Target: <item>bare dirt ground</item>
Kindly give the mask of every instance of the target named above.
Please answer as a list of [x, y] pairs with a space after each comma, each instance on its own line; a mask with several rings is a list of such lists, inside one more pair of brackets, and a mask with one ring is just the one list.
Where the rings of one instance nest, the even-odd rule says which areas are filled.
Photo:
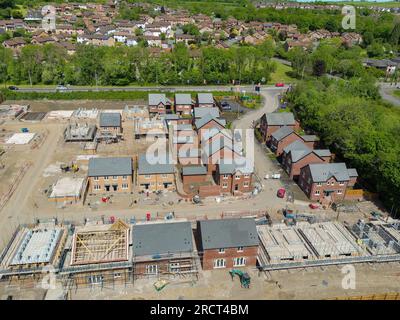
[[[137, 279], [134, 284], [103, 287], [83, 288], [70, 291], [70, 298], [74, 300], [150, 300], [155, 299], [184, 300], [188, 299], [209, 300], [262, 300], [266, 299], [275, 300], [284, 300], [301, 299], [310, 300], [339, 298], [364, 295], [381, 294], [400, 291], [399, 283], [400, 279], [399, 264], [395, 263], [385, 264], [355, 264], [355, 288], [351, 287], [347, 289], [343, 286], [345, 275], [342, 271], [342, 266], [333, 266], [321, 268], [296, 269], [261, 273], [254, 269], [245, 269], [251, 277], [251, 284], [250, 289], [241, 288], [238, 277], [232, 280], [227, 270], [203, 271], [197, 281], [193, 283], [187, 279], [179, 279], [171, 280], [167, 286], [158, 293], [153, 286], [157, 279]], [[23, 289], [3, 283], [0, 286], [0, 299], [12, 295], [14, 299], [43, 299], [43, 290], [39, 288]]]
[[127, 105], [141, 104], [145, 104], [147, 102], [143, 100], [128, 100], [124, 101], [118, 100], [8, 100], [3, 102], [3, 104], [9, 104], [30, 105], [31, 111], [38, 112], [45, 112], [55, 110], [74, 110], [80, 108], [93, 109], [91, 108], [104, 109], [123, 109]]

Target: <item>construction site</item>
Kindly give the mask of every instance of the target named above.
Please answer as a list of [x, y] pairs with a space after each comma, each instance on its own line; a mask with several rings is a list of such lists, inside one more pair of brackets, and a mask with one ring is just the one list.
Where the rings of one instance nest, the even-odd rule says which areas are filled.
[[22, 225], [17, 228], [5, 249], [3, 251], [0, 257], [0, 271], [1, 279], [11, 284], [14, 282], [24, 285], [26, 282], [30, 285], [40, 280], [45, 274], [45, 268], [51, 268], [52, 271], [57, 272], [62, 253], [67, 235], [67, 229], [63, 226], [57, 225], [56, 221], [45, 221], [30, 225]]
[[260, 265], [260, 269], [266, 271], [295, 268], [313, 267], [354, 263], [400, 261], [399, 233], [398, 224], [384, 224], [372, 225], [359, 222], [351, 227], [338, 222], [327, 222], [317, 223], [301, 222], [295, 225], [288, 226], [284, 224], [266, 225], [257, 226], [260, 242], [258, 261]]

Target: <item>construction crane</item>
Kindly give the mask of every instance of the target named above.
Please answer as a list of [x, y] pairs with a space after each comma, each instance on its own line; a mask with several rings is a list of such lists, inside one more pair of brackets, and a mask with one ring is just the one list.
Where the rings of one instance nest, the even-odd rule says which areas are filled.
[[241, 283], [241, 287], [249, 289], [250, 287], [250, 280], [251, 280], [250, 276], [246, 273], [238, 269], [233, 269], [229, 271], [233, 281], [235, 275], [239, 276], [240, 281]]

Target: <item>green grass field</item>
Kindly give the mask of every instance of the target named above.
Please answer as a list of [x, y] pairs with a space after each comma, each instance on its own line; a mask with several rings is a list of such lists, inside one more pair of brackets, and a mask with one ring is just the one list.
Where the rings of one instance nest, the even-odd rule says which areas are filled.
[[275, 72], [271, 75], [271, 79], [268, 84], [274, 84], [278, 82], [288, 83], [292, 83], [296, 81], [296, 79], [287, 74], [292, 70], [292, 68], [279, 62], [275, 62], [277, 67]]
[[394, 96], [400, 98], [400, 90], [394, 90], [392, 93]]

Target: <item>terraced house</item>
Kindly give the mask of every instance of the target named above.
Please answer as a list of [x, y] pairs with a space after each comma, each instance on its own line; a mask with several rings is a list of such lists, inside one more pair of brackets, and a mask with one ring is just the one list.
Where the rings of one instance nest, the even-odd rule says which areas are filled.
[[175, 191], [175, 167], [171, 162], [168, 156], [161, 158], [161, 161], [157, 161], [154, 157], [143, 155], [139, 156], [138, 165], [137, 184], [140, 192]]
[[89, 161], [88, 175], [89, 183], [89, 194], [99, 194], [122, 193], [128, 193], [132, 192], [132, 179], [133, 173], [132, 162], [132, 158], [128, 157], [111, 157], [109, 158], [91, 158]]

